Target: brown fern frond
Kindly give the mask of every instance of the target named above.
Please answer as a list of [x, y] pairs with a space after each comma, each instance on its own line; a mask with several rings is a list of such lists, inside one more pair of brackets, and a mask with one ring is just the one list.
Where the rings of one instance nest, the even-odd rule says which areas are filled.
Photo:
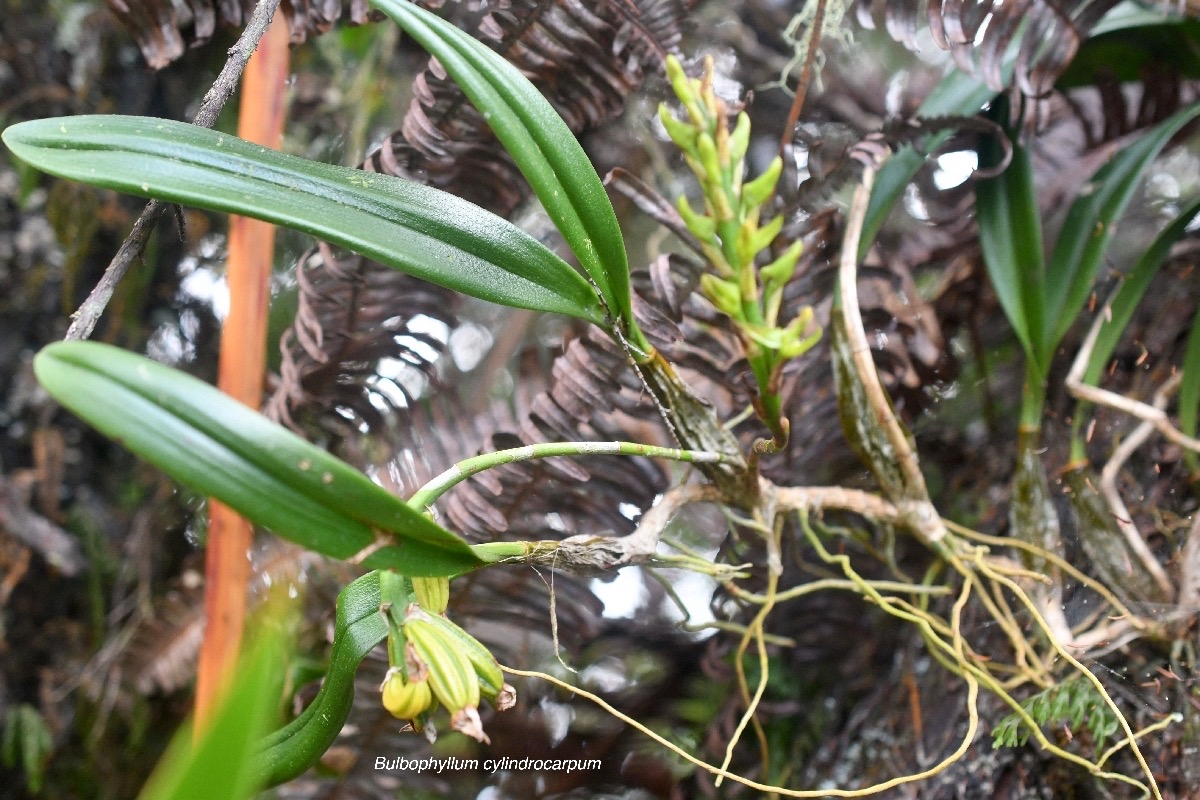
[[[155, 69], [161, 69], [180, 57], [187, 48], [203, 45], [213, 36], [218, 26], [240, 28], [253, 12], [255, 0], [218, 0], [214, 8], [214, 0], [185, 0], [183, 4], [166, 0], [105, 0], [108, 6], [116, 17], [134, 36], [148, 64]], [[357, 25], [379, 18], [377, 12], [370, 11], [368, 0], [283, 0], [279, 9], [288, 23], [292, 43], [297, 44], [327, 31], [340, 21], [344, 20]]]
[[129, 676], [130, 683], [138, 693], [145, 695], [155, 692], [170, 693], [187, 686], [195, 677], [196, 662], [204, 630], [204, 612], [202, 592], [197, 585], [172, 590], [158, 602], [154, 618], [145, 619], [134, 631], [130, 646], [123, 660], [123, 673]]
[[299, 408], [339, 436], [362, 425], [381, 431], [386, 424], [385, 410], [414, 400], [403, 384], [378, 376], [379, 362], [385, 358], [415, 368], [434, 381], [434, 364], [444, 345], [424, 332], [430, 321], [454, 328], [458, 294], [350, 254], [340, 260], [325, 243], [296, 267], [299, 289], [296, 319], [281, 341], [280, 380], [267, 405], [267, 414], [294, 427], [298, 424], [292, 413]]
[[961, 70], [984, 79], [997, 92], [1010, 82], [1004, 77], [1005, 58], [1012, 47], [1017, 48], [1012, 80], [1027, 96], [1038, 97], [1046, 94], [1077, 52], [1082, 42], [1100, 19], [1117, 4], [1118, 0], [1022, 0], [1003, 2], [996, 0], [885, 0], [881, 3], [859, 2], [857, 9], [859, 22], [870, 29], [881, 23], [892, 38], [916, 50], [918, 32], [927, 27], [938, 47], [949, 51]]
[[[288, 422], [302, 408], [335, 427], [345, 427], [333, 411], [376, 429], [383, 421], [380, 412], [398, 410], [414, 398], [396, 402], [398, 394], [363, 391], [380, 357], [407, 360], [433, 375], [433, 358], [413, 359], [417, 352], [403, 343], [413, 330], [407, 324], [412, 293], [432, 300], [421, 313], [452, 327], [453, 293], [396, 276], [393, 271], [361, 259], [343, 265], [324, 247], [301, 272], [300, 314], [285, 340], [281, 379], [269, 406], [273, 415]], [[575, 2], [520, 0], [476, 19], [475, 26], [544, 91], [577, 133], [600, 126], [619, 114], [629, 93], [639, 86], [647, 69], [677, 43], [688, 0], [610, 0], [591, 9]], [[502, 216], [509, 216], [529, 194], [528, 188], [483, 118], [433, 59], [414, 82], [414, 98], [401, 127], [367, 161], [364, 168], [422, 182], [453, 193]], [[400, 333], [377, 324], [387, 314], [405, 329]], [[362, 293], [364, 286], [372, 288], [369, 305]]]
[[1102, 71], [1093, 76], [1093, 85], [1074, 89], [1061, 95], [1066, 113], [1060, 113], [1060, 117], [1071, 117], [1078, 126], [1077, 130], [1082, 136], [1082, 150], [1087, 151], [1097, 150], [1116, 140], [1157, 124], [1200, 96], [1200, 82], [1181, 80], [1179, 74], [1161, 64], [1149, 65], [1142, 80], [1135, 82], [1122, 82], [1110, 72]]
[[[571, 128], [578, 133], [610, 121], [623, 111], [626, 97], [641, 85], [648, 67], [655, 70], [663, 57], [677, 46], [690, 0], [609, 0], [589, 6], [570, 0], [515, 0], [477, 20], [476, 30], [545, 93]], [[461, 196], [506, 217], [529, 193], [510, 158], [497, 143], [486, 122], [434, 60], [413, 84], [415, 97], [402, 126], [369, 159], [369, 169], [416, 179]]]
[[[163, 598], [157, 601], [153, 616], [146, 616], [134, 623], [128, 646], [119, 659], [119, 671], [139, 694], [175, 692], [194, 679], [197, 655], [204, 630], [203, 584], [197, 572], [185, 571]], [[272, 538], [255, 551], [252, 559], [254, 574], [262, 578], [253, 582], [251, 596], [254, 601], [261, 599], [267, 587], [280, 582], [292, 581], [321, 560], [319, 556], [289, 543]]]
[[[527, 370], [523, 391], [483, 413], [468, 414], [460, 402], [444, 396], [412, 410], [396, 473], [406, 493], [455, 462], [484, 450], [504, 449], [543, 441], [639, 439], [667, 441], [656, 411], [621, 352], [601, 334], [586, 335], [569, 343], [565, 352], [554, 361], [542, 392], [529, 392], [540, 383], [536, 370]], [[513, 463], [485, 472], [454, 488], [439, 504], [454, 529], [474, 538], [493, 539], [500, 533], [521, 538], [546, 538], [584, 533], [624, 533], [632, 529], [630, 506], [644, 510], [667, 485], [667, 474], [649, 459], [596, 456], [581, 461], [562, 458]]]

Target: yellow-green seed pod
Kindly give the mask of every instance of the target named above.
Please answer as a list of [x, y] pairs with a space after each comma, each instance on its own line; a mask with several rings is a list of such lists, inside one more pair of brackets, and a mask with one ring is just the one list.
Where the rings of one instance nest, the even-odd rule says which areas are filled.
[[430, 708], [433, 698], [428, 681], [406, 681], [400, 669], [392, 668], [385, 679], [382, 688], [382, 701], [385, 708], [398, 719], [412, 720]]
[[503, 674], [495, 657], [481, 642], [460, 626], [445, 617], [436, 617], [431, 620], [434, 626], [443, 629], [448, 636], [456, 639], [461, 649], [473, 666], [480, 684], [482, 693], [490, 700], [494, 700], [504, 688]]
[[448, 605], [449, 595], [449, 579], [445, 577], [413, 577], [411, 579], [416, 600], [419, 606], [432, 614], [439, 615], [445, 613]]
[[410, 615], [404, 625], [404, 632], [417, 657], [427, 668], [427, 679], [433, 693], [452, 714], [467, 707], [477, 707], [480, 700], [480, 686], [474, 667], [456, 639], [437, 626], [426, 615]]

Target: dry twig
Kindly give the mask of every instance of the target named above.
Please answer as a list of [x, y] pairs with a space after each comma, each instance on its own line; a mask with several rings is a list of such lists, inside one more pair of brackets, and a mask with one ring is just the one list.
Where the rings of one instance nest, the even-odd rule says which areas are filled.
[[[90, 337], [99, 319], [134, 259], [140, 257], [152, 231], [169, 204], [153, 200], [148, 203], [97, 284], [76, 312], [64, 338], [68, 340], [82, 340]], [[237, 87], [243, 70], [265, 32], [281, 0], [259, 0], [252, 16], [236, 43], [229, 51], [229, 57], [213, 84], [203, 98], [200, 108], [192, 123], [211, 129], [222, 109]]]

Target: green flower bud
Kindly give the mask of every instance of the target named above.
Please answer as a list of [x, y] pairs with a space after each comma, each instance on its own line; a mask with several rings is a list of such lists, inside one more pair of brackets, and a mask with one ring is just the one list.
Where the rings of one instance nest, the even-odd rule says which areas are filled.
[[715, 239], [716, 231], [716, 223], [711, 217], [698, 213], [693, 210], [685, 196], [680, 196], [677, 204], [677, 208], [688, 230], [703, 242], [711, 242]]
[[781, 286], [787, 283], [794, 274], [799, 257], [803, 249], [802, 242], [798, 241], [790, 246], [776, 259], [769, 264], [761, 268], [760, 275], [765, 285]]
[[734, 128], [729, 137], [729, 151], [731, 162], [737, 164], [743, 161], [748, 150], [751, 126], [749, 116], [744, 111], [739, 113]]
[[696, 146], [697, 129], [686, 122], [676, 119], [666, 104], [659, 105], [659, 118], [672, 142], [684, 152], [690, 155], [694, 155]]
[[757, 254], [767, 248], [777, 235], [782, 227], [783, 221], [782, 216], [777, 216], [761, 228], [748, 221], [740, 227], [738, 241], [739, 254], [746, 264], [754, 260]]
[[805, 307], [783, 330], [784, 336], [779, 352], [782, 357], [790, 359], [803, 354], [813, 347], [821, 337], [822, 332], [819, 326], [814, 333], [805, 336], [804, 332], [809, 326], [813, 318], [813, 310], [809, 307]]
[[701, 289], [705, 295], [716, 308], [734, 319], [742, 319], [741, 294], [738, 286], [735, 281], [723, 279], [710, 274], [703, 274], [700, 280]]
[[715, 140], [712, 135], [707, 132], [700, 132], [696, 140], [696, 150], [697, 156], [706, 178], [710, 182], [718, 182], [722, 174], [721, 165]]
[[744, 184], [742, 191], [742, 207], [744, 212], [748, 212], [760, 206], [773, 195], [782, 171], [782, 159], [777, 156], [772, 161], [765, 171], [755, 179]]
[[665, 64], [668, 79], [677, 98], [684, 103], [694, 100], [694, 96], [690, 82], [679, 59], [673, 55], [668, 55]]

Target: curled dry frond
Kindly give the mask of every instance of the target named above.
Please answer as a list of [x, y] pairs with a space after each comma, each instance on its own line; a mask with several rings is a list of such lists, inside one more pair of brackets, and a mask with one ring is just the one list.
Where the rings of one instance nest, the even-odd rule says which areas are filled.
[[[581, 133], [612, 119], [623, 110], [626, 98], [643, 83], [645, 74], [655, 72], [662, 57], [677, 46], [690, 0], [613, 0], [589, 5], [563, 0], [513, 0], [476, 21], [478, 35], [506, 57], [548, 96], [571, 130]], [[369, 159], [369, 169], [423, 180], [430, 185], [447, 190], [506, 217], [528, 194], [524, 182], [482, 117], [434, 59], [414, 83], [415, 96], [401, 127]]]
[[[406, 360], [432, 377], [435, 357], [425, 348], [414, 348], [410, 320], [423, 314], [454, 328], [455, 294], [407, 279], [368, 261], [343, 262], [325, 248], [303, 266], [299, 314], [284, 346], [280, 382], [270, 403], [273, 416], [286, 421], [304, 410], [343, 432], [347, 415], [376, 429], [383, 420], [380, 409], [394, 410], [401, 392], [372, 392], [368, 382], [380, 357]], [[522, 70], [546, 94], [574, 132], [582, 133], [611, 120], [623, 109], [626, 96], [640, 86], [646, 73], [654, 73], [663, 54], [676, 46], [690, 0], [612, 0], [592, 6], [558, 0], [514, 0], [473, 21], [479, 33]], [[414, 98], [401, 127], [368, 158], [364, 169], [420, 181], [468, 200], [507, 218], [530, 193], [522, 178], [481, 115], [433, 59], [414, 82]], [[410, 309], [413, 292], [423, 299]]]
[[[135, 37], [148, 64], [155, 69], [161, 69], [180, 57], [187, 48], [202, 45], [212, 37], [218, 26], [241, 27], [254, 9], [255, 0], [217, 0], [214, 7], [214, 0], [187, 0], [181, 3], [168, 0], [105, 0], [108, 6], [117, 18]], [[362, 24], [377, 18], [369, 8], [368, 0], [283, 0], [280, 9], [288, 24], [292, 43], [299, 43], [329, 30], [341, 19], [354, 24]]]
[[[937, 45], [950, 52], [959, 68], [984, 80], [997, 92], [1013, 82], [1028, 96], [1041, 96], [1047, 93], [1067, 66], [1091, 30], [1119, 0], [1065, 0], [1058, 2], [1043, 0], [887, 0], [881, 3], [860, 2], [857, 7], [859, 21], [868, 28], [881, 23], [893, 38], [916, 50], [918, 34], [927, 27]], [[1010, 54], [1014, 55], [1011, 79], [1008, 74]]]

